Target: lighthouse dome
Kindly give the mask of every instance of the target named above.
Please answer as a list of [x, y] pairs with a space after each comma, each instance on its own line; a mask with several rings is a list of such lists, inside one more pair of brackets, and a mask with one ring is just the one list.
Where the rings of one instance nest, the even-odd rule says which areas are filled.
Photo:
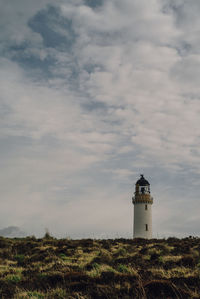
[[149, 186], [150, 185], [148, 181], [145, 179], [143, 175], [142, 174], [140, 178], [136, 183], [136, 185], [143, 186]]

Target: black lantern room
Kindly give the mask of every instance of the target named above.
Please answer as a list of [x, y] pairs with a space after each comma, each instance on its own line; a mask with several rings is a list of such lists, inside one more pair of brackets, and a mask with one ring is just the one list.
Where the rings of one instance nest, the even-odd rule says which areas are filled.
[[150, 186], [149, 182], [145, 179], [143, 173], [142, 175], [141, 173], [140, 178], [136, 183], [136, 192], [139, 194], [150, 194]]

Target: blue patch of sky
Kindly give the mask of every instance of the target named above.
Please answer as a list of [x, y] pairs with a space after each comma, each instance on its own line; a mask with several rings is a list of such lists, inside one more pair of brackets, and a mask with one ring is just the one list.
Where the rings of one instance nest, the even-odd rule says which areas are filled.
[[11, 55], [12, 60], [18, 63], [26, 70], [32, 69], [31, 70], [33, 71], [38, 69], [42, 76], [49, 77], [51, 76], [51, 72], [49, 68], [55, 65], [56, 61], [53, 57], [49, 56], [42, 60], [39, 57], [31, 55], [32, 54], [27, 54], [25, 50], [27, 49], [26, 46], [22, 45], [24, 46], [11, 46], [9, 50]]
[[177, 2], [177, 3], [174, 1], [165, 1], [162, 5], [162, 12], [165, 14], [170, 14], [171, 12], [176, 13], [178, 13], [182, 5], [182, 4]]
[[95, 102], [91, 101], [91, 102], [86, 103], [81, 106], [87, 110], [91, 111], [98, 110], [105, 110], [107, 109], [107, 105], [106, 104], [102, 102], [97, 102], [99, 101]]
[[[190, 200], [194, 200], [197, 195], [198, 198], [199, 190], [199, 186], [193, 184], [194, 179], [195, 175], [192, 171], [190, 173], [189, 167], [185, 165], [177, 165], [183, 168], [182, 169], [181, 171], [172, 171], [169, 169], [164, 169], [160, 167], [152, 167], [148, 169], [148, 173], [151, 177], [151, 181], [152, 183], [153, 189], [158, 191], [157, 186], [162, 186], [162, 193], [163, 191], [164, 193], [166, 189], [169, 197], [169, 201], [174, 200], [174, 201], [181, 200], [185, 198], [187, 198]], [[197, 175], [196, 177], [196, 181], [199, 179]]]
[[179, 44], [177, 48], [176, 46], [176, 49], [179, 55], [181, 56], [185, 56], [189, 54], [190, 51], [191, 53], [192, 47], [189, 43], [188, 43], [184, 41], [181, 41], [180, 46]]
[[[44, 46], [48, 47], [57, 48], [61, 48], [70, 51], [75, 41], [76, 37], [73, 27], [72, 20], [62, 17], [58, 8], [53, 6], [48, 6], [48, 8], [37, 13], [28, 23], [29, 27], [35, 32], [39, 33], [42, 36], [43, 40]], [[65, 35], [60, 33], [56, 31], [56, 28], [60, 28], [59, 27], [67, 33]]]
[[[95, 31], [95, 30], [91, 33], [93, 34], [92, 37], [95, 42], [98, 46], [102, 46], [102, 47], [110, 45], [115, 46], [115, 45], [118, 46], [119, 42], [122, 43], [127, 43], [127, 39], [130, 39], [129, 32], [123, 28], [120, 29], [116, 28], [118, 29], [113, 28], [115, 29], [110, 29], [108, 33], [108, 31]], [[136, 44], [139, 40], [137, 36], [131, 39], [133, 40]]]
[[102, 65], [94, 63], [90, 62], [92, 63], [88, 63], [84, 65], [84, 70], [89, 74], [90, 74], [96, 71], [97, 69], [100, 73], [100, 71], [104, 71], [104, 67]]
[[[110, 172], [109, 169], [107, 172], [107, 167], [102, 167], [101, 162], [100, 165], [97, 161], [97, 163], [93, 163], [93, 165], [86, 170], [85, 170], [80, 171], [80, 177], [81, 183], [79, 183], [79, 188], [81, 188], [85, 190], [85, 194], [86, 193], [88, 192], [88, 188], [84, 186], [94, 186], [92, 187], [98, 186], [104, 189], [107, 184], [109, 187], [114, 184], [115, 186], [116, 182], [114, 182]], [[103, 163], [105, 165], [107, 165], [108, 161]], [[86, 172], [87, 170], [87, 175], [86, 177]], [[84, 177], [84, 179], [81, 178]]]
[[1, 104], [0, 102], [0, 116], [1, 120], [6, 119], [8, 114], [12, 112], [11, 108], [6, 104], [2, 102]]
[[84, 1], [85, 5], [86, 5], [92, 8], [97, 8], [103, 5], [104, 1], [105, 0], [86, 0]]
[[[72, 48], [76, 40], [76, 36], [73, 30], [72, 20], [67, 19], [61, 16], [59, 9], [57, 7], [49, 6], [44, 10], [42, 10], [29, 20], [28, 25], [34, 32], [38, 33], [42, 36], [44, 49], [45, 47], [48, 53], [48, 48], [52, 48], [62, 53], [62, 52], [72, 54]], [[4, 48], [2, 52], [2, 56], [9, 58], [18, 63], [27, 71], [33, 71], [32, 75], [36, 74], [37, 77], [48, 78], [54, 76], [52, 70], [58, 67], [56, 57], [51, 54], [51, 52], [47, 55], [45, 59], [41, 59], [35, 55], [31, 51], [31, 46], [28, 41], [25, 41], [19, 45], [14, 44], [10, 45], [7, 44]], [[73, 54], [72, 56], [72, 60], [68, 66], [71, 70], [71, 77], [72, 81], [76, 76], [77, 78], [78, 73], [76, 69], [76, 61], [73, 61]], [[62, 34], [58, 31], [61, 30]]]
[[[132, 180], [133, 182], [134, 180], [133, 175], [129, 174], [125, 175], [124, 177], [118, 173], [118, 170], [123, 169], [128, 169], [127, 165], [123, 165], [123, 163], [120, 163], [116, 160], [110, 155], [109, 160], [110, 161], [107, 160], [100, 165], [93, 165], [91, 169], [90, 170], [88, 177], [88, 185], [94, 186], [98, 186], [98, 188], [106, 190], [105, 189], [109, 190], [113, 189], [116, 191], [117, 189], [120, 193], [123, 189], [126, 193], [128, 189], [129, 191], [130, 189], [130, 195], [131, 197], [131, 192], [133, 188]], [[130, 165], [130, 161], [129, 159], [129, 163]]]
[[28, 137], [22, 136], [7, 136], [5, 137], [1, 137], [0, 140], [1, 145], [0, 149], [1, 157], [2, 160], [7, 157], [11, 155], [11, 156], [18, 154], [23, 150], [31, 147], [32, 145], [32, 139]]
[[45, 151], [46, 151], [46, 148], [51, 147], [51, 149], [59, 148], [64, 147], [64, 146], [61, 140], [57, 138], [54, 134], [46, 134], [44, 135], [39, 139], [34, 140], [34, 145], [38, 146]]

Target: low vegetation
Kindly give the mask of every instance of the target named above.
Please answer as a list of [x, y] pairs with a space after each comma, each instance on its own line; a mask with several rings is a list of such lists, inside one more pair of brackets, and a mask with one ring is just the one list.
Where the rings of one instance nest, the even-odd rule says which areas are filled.
[[152, 239], [154, 240], [134, 239], [97, 240], [87, 239], [78, 240], [62, 239], [58, 240], [47, 234], [41, 240], [34, 237], [29, 237], [21, 239], [11, 239], [0, 237], [0, 298], [4, 299], [13, 298], [15, 299], [24, 298], [46, 299], [51, 298], [59, 299], [66, 298], [88, 299], [97, 298], [126, 298], [200, 298], [200, 239], [191, 237], [183, 239], [171, 238], [164, 240]]

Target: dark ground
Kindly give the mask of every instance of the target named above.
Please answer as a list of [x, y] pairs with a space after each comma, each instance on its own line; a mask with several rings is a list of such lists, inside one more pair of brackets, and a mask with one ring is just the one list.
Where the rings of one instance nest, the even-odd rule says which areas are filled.
[[200, 239], [191, 237], [183, 239], [169, 238], [166, 240], [123, 239], [107, 240], [96, 240], [88, 239], [76, 240], [62, 239], [58, 240], [53, 238], [47, 234], [44, 238], [40, 239], [33, 237], [29, 237], [21, 239], [11, 239], [0, 237], [0, 298], [4, 299], [15, 298], [75, 298], [79, 299], [104, 298], [151, 298], [155, 299], [180, 298], [200, 298]]

